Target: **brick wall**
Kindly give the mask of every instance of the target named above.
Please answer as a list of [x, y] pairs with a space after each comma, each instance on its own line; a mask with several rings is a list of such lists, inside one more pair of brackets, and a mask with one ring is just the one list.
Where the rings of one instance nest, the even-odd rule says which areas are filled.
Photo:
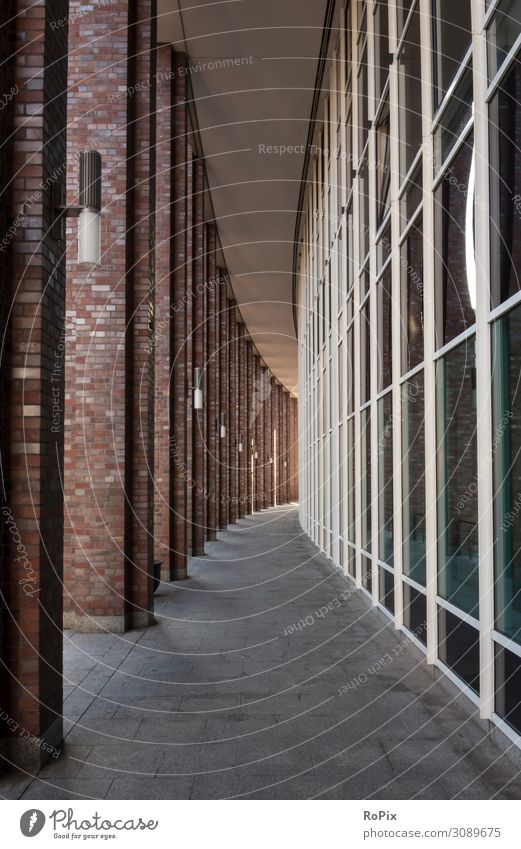
[[151, 573], [153, 554], [152, 481], [148, 470], [152, 467], [153, 358], [154, 226], [154, 126], [149, 115], [154, 112], [155, 53], [150, 19], [156, 7], [151, 0], [130, 4], [124, 0], [111, 4], [111, 29], [107, 29], [106, 9], [96, 7], [87, 15], [75, 16], [82, 4], [79, 0], [71, 0], [68, 118], [70, 127], [69, 152], [73, 158], [67, 180], [69, 203], [77, 202], [77, 155], [82, 149], [95, 148], [103, 158], [102, 266], [88, 273], [75, 263], [77, 224], [68, 226], [67, 283], [68, 336], [67, 340], [65, 497], [67, 502], [65, 593], [65, 624], [84, 630], [122, 630], [131, 625], [151, 621]]
[[[66, 15], [66, 0], [49, 0], [36, 5], [27, 0], [17, 0], [1, 10], [11, 14], [8, 30], [9, 45], [4, 56], [11, 54], [6, 80], [15, 95], [1, 120], [15, 128], [11, 148], [3, 148], [0, 168], [9, 178], [0, 209], [3, 246], [3, 293], [11, 305], [6, 348], [2, 353], [2, 424], [9, 417], [10, 431], [2, 431], [2, 467], [4, 478], [3, 529], [4, 533], [3, 588], [7, 611], [1, 650], [9, 671], [2, 686], [2, 707], [20, 724], [17, 730], [1, 728], [8, 759], [29, 770], [36, 769], [49, 755], [40, 740], [51, 746], [59, 744], [62, 736], [61, 707], [62, 703], [61, 586], [63, 565], [62, 550], [63, 538], [62, 519], [63, 429], [55, 426], [55, 412], [59, 419], [63, 405], [63, 334], [65, 294], [64, 244], [59, 227], [53, 227], [58, 186], [65, 172], [66, 140], [67, 26], [52, 26]], [[35, 735], [32, 743], [26, 734]]]

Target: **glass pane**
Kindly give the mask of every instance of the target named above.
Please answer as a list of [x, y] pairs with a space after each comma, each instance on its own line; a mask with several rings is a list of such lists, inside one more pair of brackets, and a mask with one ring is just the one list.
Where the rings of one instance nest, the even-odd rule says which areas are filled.
[[412, 4], [412, 0], [396, 0], [397, 14], [397, 29], [399, 37], [403, 31], [406, 21], [408, 13], [409, 14]]
[[407, 187], [402, 196], [400, 204], [401, 224], [401, 230], [404, 230], [416, 211], [422, 201], [423, 195], [422, 172], [423, 163], [420, 161], [419, 165], [415, 170], [407, 185]]
[[495, 580], [496, 626], [497, 630], [521, 643], [521, 408], [521, 306], [493, 325], [493, 394], [494, 432], [493, 436], [495, 499]]
[[[470, 196], [471, 172], [473, 157], [473, 135], [471, 134], [452, 162], [436, 192], [434, 204], [436, 249], [435, 259], [436, 315], [437, 346], [442, 347], [475, 324], [475, 267], [469, 257], [468, 251], [469, 239], [473, 240], [473, 214], [469, 220], [467, 201]], [[467, 231], [472, 224], [472, 232]]]
[[437, 365], [438, 448], [439, 594], [456, 606], [478, 618], [479, 601], [478, 584], [478, 468], [477, 461], [475, 336], [448, 353]]
[[347, 546], [347, 570], [349, 574], [353, 577], [355, 577], [356, 571], [356, 554], [355, 549], [350, 546]]
[[382, 223], [386, 213], [390, 207], [390, 187], [391, 179], [390, 156], [390, 119], [389, 102], [387, 101], [384, 105], [376, 130], [376, 144], [377, 148], [376, 153], [377, 158], [376, 167], [377, 191], [377, 228]]
[[382, 277], [377, 286], [378, 328], [378, 392], [382, 391], [392, 383], [392, 274], [391, 265], [388, 265]]
[[405, 582], [403, 582], [404, 608], [404, 625], [425, 645], [427, 633], [426, 628], [426, 596]]
[[437, 107], [446, 93], [471, 44], [472, 33], [471, 26], [471, 0], [436, 0], [433, 22], [433, 47], [434, 61], [433, 74], [435, 107]]
[[422, 585], [426, 583], [425, 471], [424, 402], [424, 389], [423, 372], [402, 386], [402, 419], [403, 460], [402, 475], [403, 497], [403, 568], [406, 575]]
[[370, 124], [369, 119], [369, 105], [367, 55], [367, 49], [364, 50], [359, 69], [358, 78], [359, 128], [358, 126], [359, 140], [359, 153], [362, 152], [367, 141]]
[[403, 179], [412, 164], [422, 142], [421, 79], [420, 22], [418, 7], [413, 14], [411, 22], [408, 27], [403, 47], [398, 60], [399, 82], [399, 137], [401, 141], [400, 156], [400, 165], [401, 175]]
[[370, 232], [369, 211], [369, 178], [368, 159], [365, 157], [361, 166], [359, 176], [360, 210], [360, 231], [359, 235], [360, 241], [360, 261], [364, 261], [369, 251], [369, 236]]
[[479, 692], [479, 634], [478, 630], [458, 618], [448, 611], [440, 608], [438, 617], [439, 637], [439, 659], [448, 666], [451, 670], [477, 693]]
[[489, 76], [491, 80], [500, 68], [514, 44], [521, 31], [521, 0], [501, 0], [493, 17], [487, 33], [488, 39], [489, 67]]
[[379, 598], [382, 605], [393, 614], [395, 610], [394, 593], [394, 574], [385, 569], [381, 568], [379, 569], [380, 576]]
[[375, 15], [375, 72], [376, 98], [377, 102], [381, 99], [389, 74], [389, 67], [391, 60], [389, 51], [388, 2], [380, 0], [377, 7]]
[[362, 586], [370, 593], [372, 593], [372, 563], [370, 559], [362, 555]]
[[392, 245], [391, 238], [391, 223], [389, 222], [381, 236], [376, 246], [376, 275], [380, 274], [381, 270], [391, 254]]
[[361, 345], [362, 358], [361, 363], [361, 403], [363, 404], [370, 400], [371, 395], [370, 380], [370, 348], [371, 338], [370, 309], [369, 298], [360, 313], [360, 323]]
[[348, 422], [348, 537], [350, 542], [356, 544], [355, 498], [355, 441], [354, 420], [352, 417]]
[[372, 530], [371, 523], [371, 429], [370, 408], [361, 412], [361, 437], [362, 459], [361, 491], [362, 493], [362, 546], [366, 551], [371, 552], [371, 534]]
[[508, 650], [497, 645], [496, 650], [496, 713], [505, 720], [517, 731], [521, 734], [521, 658]]
[[347, 411], [348, 415], [354, 412], [354, 376], [355, 372], [354, 351], [354, 328], [352, 324], [347, 332], [346, 340], [347, 344], [347, 355], [348, 359], [347, 364]]
[[434, 137], [434, 157], [435, 171], [437, 172], [458, 140], [472, 116], [473, 86], [472, 69], [468, 68], [454, 93], [451, 97], [447, 106], [444, 110]]
[[521, 243], [519, 227], [521, 216], [521, 113], [519, 106], [521, 95], [521, 65], [516, 61], [512, 70], [504, 80], [490, 107], [490, 155], [491, 159], [490, 174], [491, 264], [492, 306], [496, 307], [518, 292], [521, 287], [519, 277], [521, 266]]
[[424, 359], [424, 295], [423, 272], [423, 225], [421, 217], [410, 231], [402, 249], [401, 266], [402, 264], [404, 322], [405, 327], [402, 332], [402, 372], [405, 374], [422, 363]]
[[379, 443], [378, 448], [379, 470], [379, 521], [380, 525], [379, 544], [379, 559], [392, 567], [394, 561], [393, 506], [393, 432], [392, 393], [390, 392], [378, 403], [379, 427]]

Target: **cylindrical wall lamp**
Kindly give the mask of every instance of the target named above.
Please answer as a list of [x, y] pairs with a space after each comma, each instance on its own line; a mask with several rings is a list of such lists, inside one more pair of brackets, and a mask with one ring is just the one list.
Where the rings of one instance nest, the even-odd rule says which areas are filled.
[[102, 162], [101, 155], [95, 150], [79, 152], [79, 204], [71, 206], [63, 205], [59, 200], [55, 205], [56, 222], [61, 222], [61, 216], [78, 217], [78, 265], [92, 268], [101, 265], [101, 198], [102, 176]]
[[199, 410], [203, 409], [203, 401], [202, 378], [202, 369], [196, 366], [193, 373], [193, 385], [192, 389], [193, 395], [193, 410]]
[[78, 237], [78, 264], [92, 267], [99, 266], [101, 262], [101, 155], [96, 151], [92, 150], [80, 153], [79, 174], [79, 202], [81, 209], [79, 216]]
[[243, 446], [242, 435], [239, 435], [238, 448], [239, 453], [242, 453], [243, 451]]
[[220, 438], [223, 439], [226, 437], [226, 433], [225, 414], [221, 412], [220, 419]]

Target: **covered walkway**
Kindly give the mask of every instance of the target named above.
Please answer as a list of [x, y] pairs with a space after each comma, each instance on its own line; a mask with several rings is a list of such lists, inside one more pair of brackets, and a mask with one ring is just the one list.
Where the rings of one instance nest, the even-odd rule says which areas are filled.
[[206, 798], [425, 798], [520, 798], [520, 769], [477, 716], [477, 709], [446, 679], [436, 681], [418, 649], [360, 592], [312, 546], [300, 529], [295, 507], [270, 509], [241, 520], [206, 546], [207, 556], [191, 560], [188, 582], [161, 585], [156, 597], [156, 625], [118, 635], [65, 633], [65, 742], [60, 758], [51, 760], [35, 778], [11, 784], [7, 794], [29, 798], [191, 799]]

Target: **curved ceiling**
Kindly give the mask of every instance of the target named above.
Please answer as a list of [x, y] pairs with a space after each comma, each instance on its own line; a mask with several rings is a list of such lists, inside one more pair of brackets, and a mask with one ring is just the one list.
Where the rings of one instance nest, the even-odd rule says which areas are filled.
[[327, 0], [223, 0], [200, 3], [189, 0], [159, 0], [158, 38], [188, 52], [190, 59], [190, 76], [212, 203], [233, 291], [250, 334], [261, 356], [283, 385], [295, 394], [297, 385], [297, 350], [292, 311], [293, 242], [301, 177]]

